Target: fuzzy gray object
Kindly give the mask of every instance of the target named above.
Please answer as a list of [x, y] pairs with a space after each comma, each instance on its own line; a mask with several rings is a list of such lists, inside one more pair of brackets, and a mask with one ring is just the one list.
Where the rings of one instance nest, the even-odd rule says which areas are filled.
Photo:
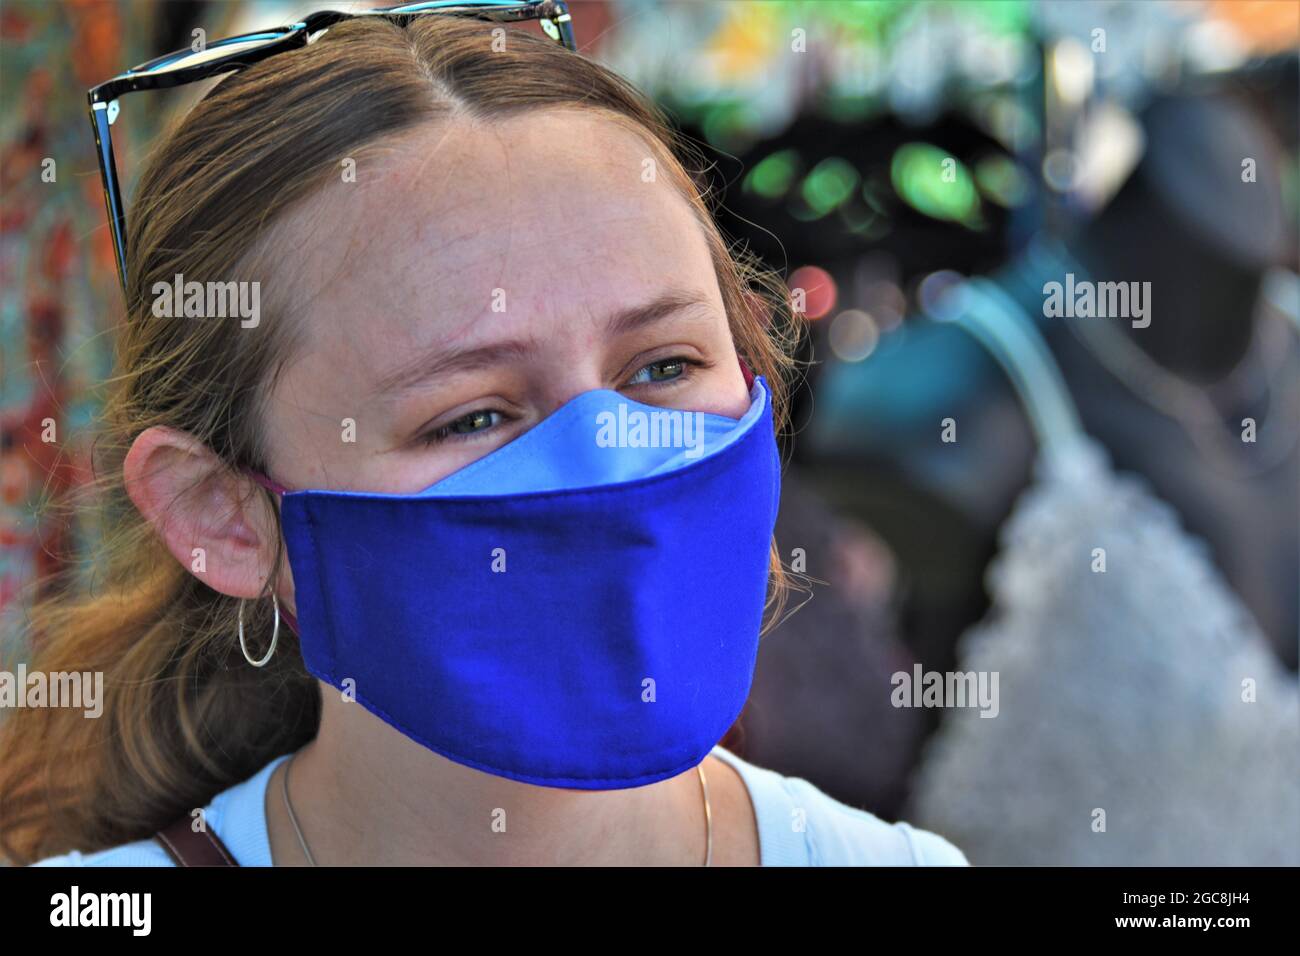
[[[1300, 699], [1295, 678], [1275, 657], [1258, 627], [1215, 569], [1203, 543], [1185, 533], [1172, 509], [1155, 498], [1140, 479], [1114, 473], [1105, 450], [1082, 436], [1063, 454], [1038, 460], [1035, 483], [1022, 495], [1000, 536], [1001, 551], [986, 573], [993, 607], [957, 644], [961, 671], [998, 671], [1000, 713], [990, 720], [973, 708], [949, 710], [925, 752], [905, 818], [948, 837], [977, 865], [1300, 865]], [[1105, 548], [1106, 572], [1093, 572], [1093, 548]], [[1254, 680], [1256, 701], [1244, 702], [1243, 681]], [[1096, 808], [1105, 810], [1105, 832], [1093, 832]]]

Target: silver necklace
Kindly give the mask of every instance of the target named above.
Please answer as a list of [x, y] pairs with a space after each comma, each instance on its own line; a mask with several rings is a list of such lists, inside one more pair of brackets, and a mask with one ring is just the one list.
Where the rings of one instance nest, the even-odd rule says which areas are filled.
[[[285, 772], [282, 778], [282, 791], [286, 809], [302, 850], [308, 861], [310, 866], [318, 866], [308, 846], [293, 808], [289, 794], [289, 776], [293, 762], [301, 751], [296, 751], [286, 765]], [[696, 767], [701, 784], [706, 822], [706, 854], [704, 866], [711, 867], [713, 836], [713, 825], [707, 780], [701, 763]]]

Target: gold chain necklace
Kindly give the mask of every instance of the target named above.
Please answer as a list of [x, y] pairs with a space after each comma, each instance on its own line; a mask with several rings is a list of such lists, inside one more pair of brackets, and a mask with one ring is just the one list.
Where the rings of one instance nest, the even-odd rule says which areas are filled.
[[[315, 867], [317, 864], [308, 846], [291, 803], [288, 784], [291, 765], [301, 751], [296, 751], [289, 760], [282, 778], [282, 792], [286, 809], [300, 845], [311, 866]], [[696, 767], [701, 784], [706, 822], [706, 853], [704, 867], [711, 866], [713, 834], [713, 825], [707, 780], [701, 763]]]

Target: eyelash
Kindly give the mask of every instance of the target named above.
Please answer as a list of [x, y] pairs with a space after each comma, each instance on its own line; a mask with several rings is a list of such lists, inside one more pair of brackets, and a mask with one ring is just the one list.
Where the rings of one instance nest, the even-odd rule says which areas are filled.
[[[472, 441], [493, 431], [492, 426], [467, 433], [455, 433], [451, 431], [453, 427], [468, 419], [472, 419], [485, 413], [489, 415], [501, 415], [497, 410], [481, 409], [469, 413], [448, 424], [432, 430], [421, 437], [421, 442], [430, 446], [449, 441]], [[636, 375], [656, 366], [681, 364], [684, 368], [682, 372], [671, 379], [657, 382], [645, 382], [637, 384], [658, 387], [675, 386], [693, 377], [694, 369], [707, 368], [711, 364], [679, 355], [651, 362], [637, 371]]]

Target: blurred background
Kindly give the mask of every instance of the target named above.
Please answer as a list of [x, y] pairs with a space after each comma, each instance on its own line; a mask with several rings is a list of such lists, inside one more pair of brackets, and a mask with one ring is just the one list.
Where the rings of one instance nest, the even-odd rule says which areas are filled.
[[[1300, 166], [1297, 162], [1299, 4], [1296, 0], [849, 2], [577, 0], [570, 5], [582, 51], [624, 74], [662, 105], [706, 156], [721, 228], [787, 278], [807, 329], [777, 539], [785, 561], [813, 581], [797, 610], [763, 640], [751, 702], [723, 744], [760, 765], [810, 780], [843, 802], [944, 833], [977, 864], [1300, 864], [1300, 709], [1296, 678], [1300, 625]], [[135, 63], [189, 44], [196, 26], [213, 38], [296, 20], [312, 3], [7, 0], [0, 10], [0, 615], [21, 614], [25, 596], [94, 530], [49, 511], [85, 479], [95, 387], [109, 375], [119, 299], [84, 91]], [[897, 706], [894, 674], [997, 673], [998, 716], [984, 720], [976, 707]], [[132, 96], [117, 148], [127, 193], [150, 142], [194, 93]], [[1102, 317], [1050, 307], [1050, 289], [1137, 282], [1145, 314]]]

